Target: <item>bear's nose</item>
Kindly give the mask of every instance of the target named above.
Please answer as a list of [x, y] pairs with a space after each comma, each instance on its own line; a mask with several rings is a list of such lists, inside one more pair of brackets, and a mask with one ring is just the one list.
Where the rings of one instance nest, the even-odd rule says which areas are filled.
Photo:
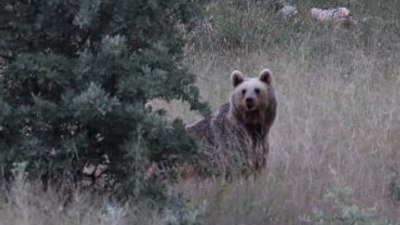
[[252, 108], [254, 105], [254, 99], [249, 97], [250, 98], [247, 98], [245, 99], [246, 105], [248, 108]]

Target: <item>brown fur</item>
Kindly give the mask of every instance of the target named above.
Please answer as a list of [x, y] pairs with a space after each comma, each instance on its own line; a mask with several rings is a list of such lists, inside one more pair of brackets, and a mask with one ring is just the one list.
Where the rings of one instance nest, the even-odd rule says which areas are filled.
[[[230, 101], [220, 107], [216, 113], [205, 118], [191, 125], [187, 126], [188, 131], [204, 141], [203, 143], [214, 147], [210, 154], [210, 159], [216, 162], [220, 168], [226, 172], [230, 173], [229, 169], [239, 168], [241, 174], [253, 171], [259, 171], [266, 166], [266, 159], [269, 151], [268, 134], [276, 116], [276, 112], [277, 104], [274, 91], [271, 85], [271, 72], [265, 68], [260, 74], [258, 78], [245, 78], [240, 71], [233, 71], [231, 75], [233, 89], [230, 95]], [[249, 107], [246, 99], [252, 99], [252, 103]]]

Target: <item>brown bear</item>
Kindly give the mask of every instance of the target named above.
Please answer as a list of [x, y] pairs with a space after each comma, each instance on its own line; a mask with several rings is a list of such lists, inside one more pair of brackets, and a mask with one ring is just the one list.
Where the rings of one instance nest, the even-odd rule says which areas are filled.
[[246, 78], [239, 70], [232, 71], [231, 78], [233, 89], [230, 94], [230, 98], [229, 103], [222, 104], [214, 115], [210, 115], [199, 121], [187, 126], [187, 130], [196, 137], [202, 140], [203, 147], [211, 146], [207, 152], [209, 160], [214, 161], [223, 172], [228, 173], [232, 173], [232, 171], [226, 171], [234, 169], [241, 174], [255, 171], [259, 171], [266, 166], [266, 160], [269, 150], [268, 133], [276, 117], [277, 103], [274, 91], [271, 82], [271, 71], [268, 69], [263, 69], [257, 78]]

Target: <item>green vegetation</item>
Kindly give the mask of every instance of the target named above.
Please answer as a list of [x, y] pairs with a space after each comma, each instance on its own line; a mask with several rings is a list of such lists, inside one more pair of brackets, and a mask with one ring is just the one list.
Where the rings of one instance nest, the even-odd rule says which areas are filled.
[[327, 193], [326, 197], [334, 202], [334, 213], [330, 212], [326, 213], [319, 211], [315, 212], [315, 216], [316, 224], [321, 225], [335, 224], [336, 225], [340, 224], [347, 225], [354, 225], [358, 224], [361, 225], [392, 225], [390, 222], [377, 217], [376, 213], [377, 209], [375, 208], [361, 209], [356, 205], [349, 203], [349, 199], [351, 199], [352, 190], [345, 188], [338, 188], [328, 193]]
[[147, 112], [144, 105], [150, 100], [160, 98], [167, 101], [176, 99], [188, 102], [193, 110], [207, 111], [206, 105], [198, 100], [199, 92], [194, 84], [195, 78], [182, 64], [184, 41], [182, 37], [186, 24], [193, 20], [196, 9], [201, 8], [201, 4], [188, 1], [103, 1], [78, 0], [74, 1], [2, 1], [0, 5], [1, 13], [0, 50], [7, 63], [1, 77], [0, 113], [1, 133], [0, 167], [4, 178], [9, 178], [13, 163], [28, 162], [26, 169], [30, 178], [41, 178], [44, 183], [64, 184], [69, 182], [75, 183], [81, 179], [83, 169], [87, 163], [100, 164], [108, 158], [110, 162], [106, 183], [121, 197], [142, 197], [147, 194], [156, 200], [160, 194], [159, 181], [154, 183], [145, 181], [145, 172], [153, 162], [161, 162], [167, 167], [190, 160], [195, 153], [194, 141], [188, 137], [180, 120], [168, 122], [161, 111]]
[[[278, 118], [271, 130], [271, 149], [267, 169], [256, 181], [239, 179], [228, 183], [215, 179], [187, 179], [166, 187], [169, 198], [165, 208], [155, 210], [144, 204], [118, 205], [102, 197], [95, 197], [86, 192], [75, 191], [67, 205], [63, 206], [65, 196], [51, 188], [44, 193], [34, 179], [28, 182], [12, 182], [13, 187], [0, 198], [0, 224], [192, 224], [226, 225], [305, 224], [400, 224], [399, 192], [400, 104], [400, 70], [399, 1], [393, 0], [382, 1], [328, 0], [292, 1], [301, 11], [298, 17], [284, 19], [273, 11], [269, 1], [214, 0], [207, 3], [204, 11], [198, 11], [190, 5], [188, 13], [201, 12], [202, 16], [190, 24], [188, 32], [179, 33], [183, 26], [164, 26], [165, 14], [153, 15], [161, 19], [155, 23], [161, 29], [174, 29], [172, 39], [154, 34], [154, 38], [162, 38], [167, 46], [177, 40], [182, 48], [181, 39], [187, 41], [182, 52], [177, 51], [177, 58], [167, 56], [165, 64], [156, 61], [154, 65], [174, 65], [174, 69], [188, 68], [180, 73], [169, 73], [168, 79], [188, 81], [185, 87], [175, 86], [180, 94], [169, 96], [168, 90], [174, 90], [162, 79], [152, 86], [135, 86], [136, 80], [131, 83], [123, 82], [130, 94], [143, 96], [134, 100], [135, 110], [140, 110], [139, 114], [123, 114], [126, 120], [111, 124], [109, 119], [118, 108], [129, 103], [132, 99], [121, 101], [119, 95], [113, 95], [105, 84], [103, 69], [116, 70], [125, 63], [124, 59], [143, 54], [132, 46], [128, 35], [106, 32], [108, 25], [97, 27], [107, 38], [101, 38], [88, 50], [70, 59], [59, 52], [36, 51], [16, 57], [1, 77], [5, 81], [20, 82], [26, 73], [21, 72], [19, 76], [10, 76], [10, 72], [17, 71], [19, 59], [25, 65], [33, 60], [50, 65], [66, 61], [74, 70], [59, 70], [69, 74], [82, 74], [82, 79], [94, 82], [77, 82], [70, 86], [74, 91], [68, 99], [75, 99], [74, 104], [68, 104], [65, 116], [76, 111], [87, 122], [93, 114], [95, 123], [126, 135], [124, 126], [132, 127], [131, 134], [123, 146], [113, 145], [108, 154], [115, 154], [117, 165], [135, 169], [115, 170], [124, 179], [133, 179], [141, 188], [123, 190], [134, 191], [136, 196], [143, 196], [141, 190], [153, 190], [142, 180], [144, 171], [153, 159], [175, 163], [175, 153], [186, 153], [179, 159], [190, 160], [194, 154], [191, 140], [179, 141], [185, 134], [181, 122], [169, 123], [178, 117], [188, 124], [202, 117], [189, 109], [197, 103], [197, 91], [192, 92], [195, 73], [200, 96], [215, 109], [227, 100], [230, 88], [229, 75], [235, 68], [253, 76], [266, 66], [273, 71], [273, 82], [278, 98]], [[308, 8], [346, 6], [354, 15], [358, 25], [349, 29], [335, 28], [308, 18], [305, 13]], [[35, 131], [23, 130], [31, 134], [14, 143], [25, 144], [30, 138], [47, 137], [52, 140], [55, 136], [48, 130], [37, 129], [44, 125], [39, 113], [31, 123]], [[22, 95], [37, 108], [52, 110], [64, 100], [48, 100], [45, 95]], [[99, 116], [94, 108], [88, 108], [84, 103], [89, 96], [106, 96], [104, 108], [106, 116]], [[2, 124], [14, 115], [15, 105], [8, 99], [14, 95], [3, 95], [0, 117]], [[139, 62], [148, 62], [171, 53], [150, 38], [145, 38], [157, 51]], [[42, 143], [29, 141], [29, 151], [38, 152]], [[121, 7], [128, 17], [136, 22], [132, 7]], [[144, 104], [152, 99], [154, 111], [145, 114]], [[163, 74], [148, 72], [143, 78], [159, 79]], [[81, 58], [90, 63], [92, 70], [82, 70]], [[85, 152], [80, 152], [81, 162], [91, 159]], [[58, 109], [47, 119], [58, 119]], [[134, 36], [140, 33], [138, 29], [128, 31]], [[136, 153], [127, 157], [118, 155], [122, 153]], [[6, 43], [7, 36], [2, 35], [1, 44]], [[3, 93], [13, 94], [3, 85]], [[139, 120], [135, 115], [141, 115], [148, 120]], [[2, 147], [1, 154], [12, 152]], [[26, 113], [35, 112], [29, 106]], [[99, 25], [104, 22], [94, 19], [95, 23]], [[150, 23], [140, 22], [131, 25], [141, 25]], [[130, 120], [141, 125], [125, 123]], [[169, 64], [170, 60], [177, 60], [176, 64]], [[46, 90], [53, 90], [44, 82]], [[89, 95], [89, 89], [98, 95]], [[152, 28], [148, 35], [158, 30]], [[188, 101], [182, 105], [180, 98]], [[32, 53], [39, 56], [32, 59]], [[169, 120], [164, 119], [164, 111]], [[15, 138], [27, 133], [19, 133]], [[126, 148], [136, 148], [130, 152]], [[0, 13], [1, 18], [8, 14]], [[64, 82], [61, 78], [54, 81]], [[165, 155], [157, 155], [162, 151]]]

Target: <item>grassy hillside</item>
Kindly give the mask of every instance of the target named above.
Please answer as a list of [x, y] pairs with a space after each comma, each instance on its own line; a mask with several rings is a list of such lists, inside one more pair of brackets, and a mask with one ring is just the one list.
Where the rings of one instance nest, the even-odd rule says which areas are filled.
[[[273, 71], [273, 83], [278, 97], [278, 117], [271, 131], [271, 148], [267, 169], [258, 181], [241, 180], [226, 184], [217, 180], [202, 180], [192, 179], [183, 181], [175, 188], [183, 192], [189, 212], [186, 224], [205, 224], [216, 225], [241, 224], [245, 225], [278, 224], [389, 224], [376, 219], [380, 217], [400, 224], [400, 26], [399, 1], [394, 0], [380, 1], [367, 0], [361, 1], [295, 1], [301, 13], [298, 17], [286, 20], [272, 11], [268, 1], [215, 0], [210, 2], [204, 19], [188, 36], [191, 44], [187, 46], [186, 63], [190, 70], [198, 75], [198, 84], [203, 96], [214, 109], [227, 101], [230, 89], [229, 74], [236, 68], [253, 77], [263, 68], [268, 67]], [[28, 224], [175, 224], [170, 212], [157, 212], [141, 207], [123, 206], [119, 208], [109, 208], [109, 202], [77, 194], [68, 209], [60, 209], [60, 196], [49, 197], [33, 184], [29, 186], [16, 183], [16, 187], [6, 193], [8, 201], [0, 199], [0, 225]], [[334, 29], [330, 26], [316, 22], [307, 17], [305, 11], [312, 6], [329, 7], [341, 5], [348, 7], [353, 13], [358, 25], [350, 29]], [[201, 118], [177, 102], [167, 105], [159, 102], [159, 107], [165, 107], [171, 117], [180, 117], [189, 123]]]

